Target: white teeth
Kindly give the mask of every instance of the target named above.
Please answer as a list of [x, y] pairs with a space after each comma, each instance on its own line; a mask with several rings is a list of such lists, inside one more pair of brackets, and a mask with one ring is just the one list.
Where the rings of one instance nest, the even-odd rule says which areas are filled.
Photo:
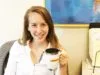
[[39, 39], [43, 38], [44, 34], [35, 34], [36, 38]]
[[40, 35], [36, 37], [41, 38], [44, 37], [42, 36], [44, 35]]

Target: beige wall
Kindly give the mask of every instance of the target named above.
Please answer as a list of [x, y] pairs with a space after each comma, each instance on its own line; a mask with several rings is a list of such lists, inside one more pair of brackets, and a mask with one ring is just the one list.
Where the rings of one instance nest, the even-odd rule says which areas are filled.
[[[26, 10], [28, 8], [32, 5], [37, 5], [44, 6], [44, 2], [43, 1], [45, 0], [7, 0], [9, 1], [5, 0], [1, 0], [0, 3], [0, 40], [1, 38], [0, 42], [5, 41], [16, 39], [20, 37], [22, 31], [23, 21], [23, 17]], [[69, 27], [72, 25], [65, 27], [55, 27], [56, 32], [58, 37], [59, 37], [59, 39], [62, 44], [66, 49], [68, 53], [69, 57], [69, 71], [70, 75], [80, 75], [81, 69], [81, 61], [86, 58], [86, 57], [88, 53], [88, 47], [87, 43], [88, 39], [87, 40], [88, 34], [88, 27], [79, 27], [75, 26]]]
[[69, 75], [81, 75], [81, 64], [82, 60], [84, 60], [88, 55], [88, 27], [79, 27], [75, 26], [77, 27], [56, 27], [56, 32], [60, 40], [60, 41], [67, 51], [69, 56]]

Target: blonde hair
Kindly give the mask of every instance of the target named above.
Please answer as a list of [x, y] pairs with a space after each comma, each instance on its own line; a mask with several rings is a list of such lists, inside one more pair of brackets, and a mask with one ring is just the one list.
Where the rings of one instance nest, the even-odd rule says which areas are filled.
[[33, 6], [27, 10], [24, 17], [24, 28], [22, 38], [19, 40], [20, 44], [25, 45], [26, 45], [26, 43], [29, 39], [30, 41], [34, 40], [34, 36], [33, 38], [28, 30], [29, 23], [28, 19], [29, 15], [29, 13], [35, 12], [41, 15], [45, 21], [48, 25], [49, 29], [48, 36], [47, 34], [46, 40], [51, 43], [52, 47], [58, 48], [60, 44], [59, 45], [58, 39], [55, 33], [54, 29], [54, 25], [51, 17], [48, 11], [45, 7], [37, 6]]

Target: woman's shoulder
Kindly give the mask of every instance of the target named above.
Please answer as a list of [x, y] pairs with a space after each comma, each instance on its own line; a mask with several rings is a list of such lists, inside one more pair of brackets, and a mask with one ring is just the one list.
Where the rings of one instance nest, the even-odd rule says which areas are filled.
[[15, 53], [16, 54], [20, 52], [22, 50], [23, 46], [24, 45], [21, 45], [18, 41], [17, 39], [13, 44], [10, 50], [10, 53]]
[[11, 48], [13, 47], [17, 47], [17, 49], [20, 45], [21, 46], [19, 42], [18, 41], [17, 39], [13, 44]]
[[18, 41], [20, 40], [16, 40], [13, 45], [13, 46], [17, 47], [18, 45], [18, 47], [23, 46], [25, 45], [23, 45]]

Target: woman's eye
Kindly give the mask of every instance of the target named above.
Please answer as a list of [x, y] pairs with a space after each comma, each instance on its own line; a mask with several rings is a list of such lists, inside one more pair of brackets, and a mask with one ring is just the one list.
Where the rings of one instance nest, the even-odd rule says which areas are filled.
[[46, 24], [44, 23], [42, 23], [41, 26], [46, 26]]
[[36, 24], [33, 24], [30, 26], [35, 27], [36, 27]]

